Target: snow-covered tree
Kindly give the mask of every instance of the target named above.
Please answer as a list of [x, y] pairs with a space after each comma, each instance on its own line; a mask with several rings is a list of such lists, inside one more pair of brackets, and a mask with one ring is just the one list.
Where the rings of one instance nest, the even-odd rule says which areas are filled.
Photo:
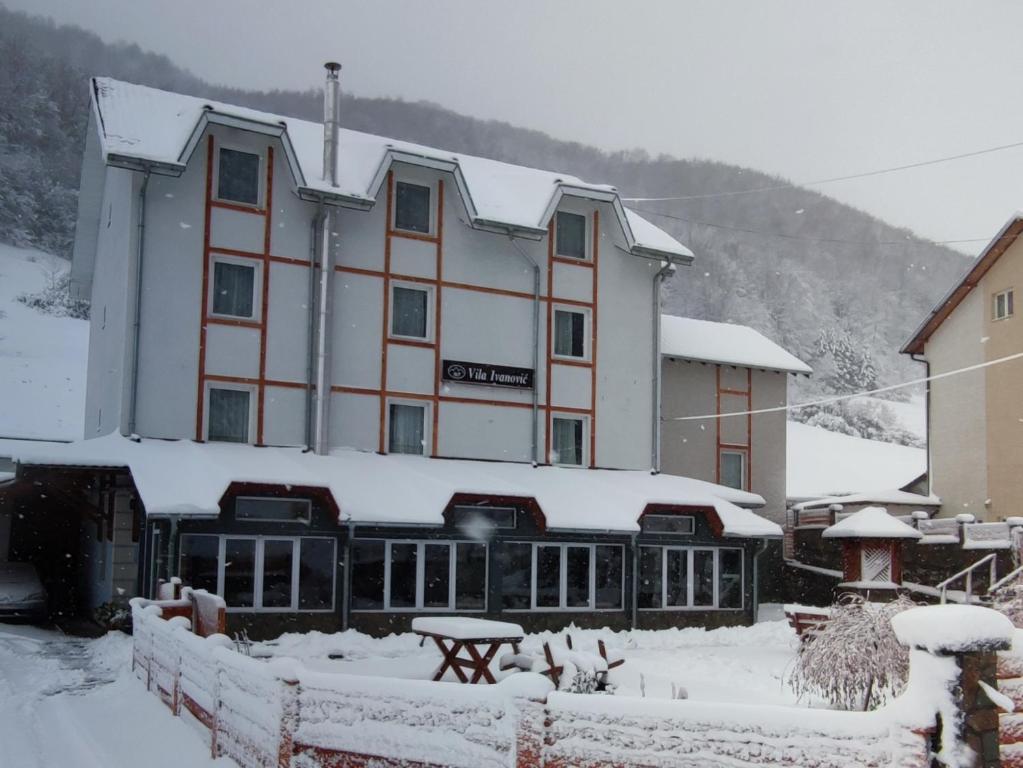
[[888, 603], [872, 603], [855, 594], [845, 594], [832, 608], [831, 617], [818, 632], [802, 643], [789, 684], [798, 696], [815, 695], [822, 697], [835, 707], [848, 710], [863, 710], [874, 709], [902, 691], [907, 680], [909, 665], [908, 649], [897, 640], [891, 625], [891, 617], [915, 604], [905, 596]]

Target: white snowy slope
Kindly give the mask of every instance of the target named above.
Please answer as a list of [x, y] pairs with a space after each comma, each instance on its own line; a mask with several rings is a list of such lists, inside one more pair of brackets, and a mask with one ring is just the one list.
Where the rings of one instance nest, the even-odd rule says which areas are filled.
[[926, 471], [926, 453], [924, 449], [864, 439], [836, 433], [821, 428], [790, 421], [787, 428], [787, 498], [792, 499], [804, 499], [852, 493], [879, 488], [901, 488]]
[[89, 328], [87, 321], [48, 316], [17, 301], [19, 294], [36, 292], [44, 288], [52, 276], [69, 268], [68, 262], [43, 252], [0, 244], [0, 437], [38, 438], [62, 440], [82, 438]]

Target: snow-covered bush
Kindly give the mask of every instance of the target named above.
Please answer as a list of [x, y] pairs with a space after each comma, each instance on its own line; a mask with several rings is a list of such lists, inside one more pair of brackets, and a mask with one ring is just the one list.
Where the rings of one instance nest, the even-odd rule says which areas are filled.
[[70, 274], [66, 271], [50, 273], [46, 287], [35, 293], [24, 293], [18, 296], [17, 300], [25, 305], [49, 315], [57, 317], [69, 317], [77, 319], [89, 319], [89, 304], [88, 300], [72, 298], [70, 290]]
[[95, 609], [94, 614], [95, 621], [108, 631], [119, 630], [130, 634], [132, 630], [132, 616], [128, 606], [120, 602], [108, 602], [102, 604]]
[[848, 710], [866, 710], [876, 708], [903, 690], [908, 676], [909, 664], [909, 650], [899, 642], [891, 626], [891, 617], [916, 605], [904, 596], [888, 603], [872, 603], [855, 594], [846, 594], [833, 606], [830, 618], [821, 629], [802, 643], [789, 684], [798, 696], [815, 695], [822, 697], [835, 707]]
[[862, 438], [915, 447], [923, 447], [923, 443], [918, 436], [900, 426], [894, 412], [884, 403], [862, 399], [856, 399], [794, 409], [789, 417], [793, 420], [826, 429], [830, 431]]

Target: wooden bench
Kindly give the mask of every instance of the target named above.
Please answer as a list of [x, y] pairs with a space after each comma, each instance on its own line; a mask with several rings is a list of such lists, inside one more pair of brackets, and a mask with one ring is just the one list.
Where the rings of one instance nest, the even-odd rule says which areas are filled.
[[830, 609], [793, 605], [785, 605], [784, 612], [789, 624], [794, 630], [802, 643], [811, 638], [826, 624], [830, 617]]

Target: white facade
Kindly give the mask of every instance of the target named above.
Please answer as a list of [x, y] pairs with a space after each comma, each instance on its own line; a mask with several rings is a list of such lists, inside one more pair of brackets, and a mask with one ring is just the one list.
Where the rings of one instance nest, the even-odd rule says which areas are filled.
[[[389, 452], [391, 405], [424, 407], [422, 452], [429, 456], [558, 463], [551, 418], [582, 419], [581, 455], [572, 460], [584, 466], [645, 469], [654, 461], [655, 275], [674, 254], [636, 243], [614, 190], [550, 188], [551, 204], [539, 226], [513, 237], [480, 227], [461, 169], [407, 155], [388, 159], [375, 197], [356, 207], [334, 206], [326, 361], [328, 446]], [[293, 140], [309, 130], [289, 120], [291, 135], [268, 135], [240, 120], [197, 123], [192, 149], [169, 174], [151, 159], [110, 153], [104, 109], [141, 109], [145, 102], [106, 104], [98, 87], [83, 168], [83, 194], [75, 256], [74, 282], [91, 293], [92, 317], [87, 394], [86, 438], [117, 431], [145, 437], [206, 440], [210, 424], [211, 390], [239, 390], [249, 394], [247, 441], [259, 445], [301, 446], [310, 444], [316, 392], [309, 391], [319, 362], [310, 333], [316, 327], [320, 276], [316, 227], [324, 205], [308, 199], [296, 177]], [[441, 380], [443, 359], [533, 370], [536, 309], [536, 410], [531, 390]], [[250, 206], [217, 198], [220, 151], [225, 148], [259, 156], [258, 202]], [[216, 264], [253, 267], [250, 317], [226, 316], [213, 311]], [[395, 335], [392, 316], [396, 288], [426, 291], [426, 332], [413, 338]], [[429, 231], [402, 231], [395, 223], [398, 184], [429, 188]], [[559, 257], [553, 238], [559, 211], [585, 217], [585, 258]], [[582, 354], [563, 358], [547, 347], [556, 332], [559, 309], [582, 314]], [[339, 163], [362, 163], [361, 146], [342, 137]], [[134, 375], [136, 283], [142, 254], [137, 371]], [[539, 271], [539, 303], [534, 307], [534, 263]]]

